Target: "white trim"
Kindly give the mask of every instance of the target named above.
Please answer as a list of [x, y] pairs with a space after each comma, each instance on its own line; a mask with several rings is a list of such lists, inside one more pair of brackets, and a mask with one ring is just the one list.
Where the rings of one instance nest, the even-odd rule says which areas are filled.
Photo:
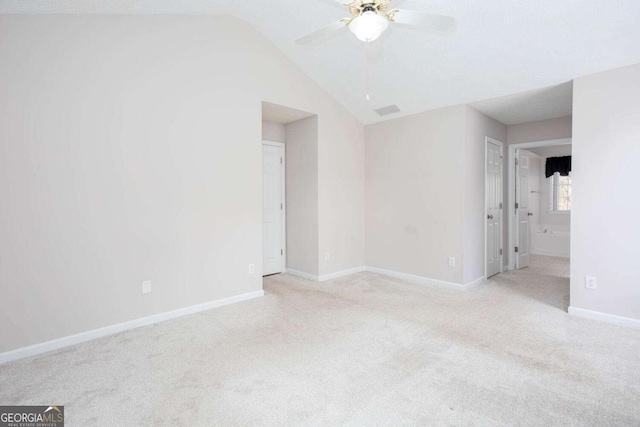
[[289, 268], [288, 267], [287, 274], [288, 274], [302, 278], [309, 280], [315, 281], [319, 281], [319, 277], [318, 276], [303, 272]]
[[479, 283], [481, 279], [484, 281], [484, 277], [464, 285], [456, 283], [439, 280], [405, 273], [373, 267], [366, 267], [366, 271], [378, 274], [380, 274], [405, 280], [413, 283], [422, 285], [443, 286], [459, 289], [465, 289]]
[[536, 255], [566, 258], [570, 258], [570, 254], [566, 252], [558, 251], [547, 251], [543, 250], [531, 249], [529, 254]]
[[459, 289], [466, 289], [484, 283], [487, 279], [483, 276], [465, 284], [461, 284], [434, 279], [390, 270], [367, 266], [362, 266], [320, 276], [316, 276], [311, 274], [295, 270], [289, 269], [288, 274], [309, 280], [319, 282], [323, 282], [353, 274], [364, 272], [370, 272], [397, 278], [405, 280], [409, 282], [425, 285], [444, 286]]
[[503, 272], [505, 271], [509, 271], [509, 265], [507, 264], [503, 266]]
[[267, 140], [262, 140], [263, 145], [268, 145], [283, 148], [283, 149], [285, 148], [285, 144], [283, 142]]
[[319, 281], [322, 282], [330, 280], [361, 272], [367, 271], [367, 267], [363, 266], [359, 266], [361, 267], [357, 267], [328, 274], [319, 276]]
[[488, 279], [484, 276], [481, 277], [468, 283], [467, 282], [464, 286], [463, 284], [463, 288], [467, 289], [468, 288], [474, 287], [474, 286], [482, 284], [488, 281]]
[[624, 326], [636, 328], [640, 328], [640, 319], [636, 319], [598, 312], [574, 307], [568, 307], [568, 313], [574, 316], [592, 319]]
[[281, 201], [283, 205], [281, 219], [281, 244], [282, 248], [281, 261], [281, 273], [287, 273], [286, 258], [287, 254], [286, 241], [286, 172], [286, 148], [283, 142], [263, 140], [261, 145], [267, 145], [281, 148], [282, 152], [281, 181]]
[[562, 138], [564, 139], [547, 140], [513, 144], [508, 145], [508, 160], [507, 169], [508, 191], [507, 213], [508, 221], [508, 241], [507, 256], [508, 268], [511, 270], [515, 269], [515, 237], [514, 217], [511, 213], [515, 208], [515, 153], [517, 149], [522, 149], [553, 146], [568, 145], [572, 145], [572, 138]]
[[48, 352], [125, 331], [193, 314], [228, 305], [264, 296], [264, 290], [259, 290], [209, 302], [195, 305], [171, 311], [140, 318], [125, 322], [69, 336], [64, 337], [2, 353], [0, 353], [0, 364]]
[[572, 143], [572, 138], [563, 138], [559, 139], [549, 140], [534, 141], [521, 143], [511, 144], [509, 145], [510, 149], [511, 147], [519, 149], [535, 148], [552, 146], [571, 145]]
[[361, 272], [367, 271], [367, 267], [363, 266], [353, 268], [332, 273], [324, 275], [318, 276], [303, 272], [295, 270], [289, 269], [288, 272], [289, 274], [300, 277], [305, 279], [314, 281], [319, 282], [323, 282], [331, 280], [353, 274]]
[[[504, 154], [504, 143], [498, 140], [489, 137], [485, 137], [485, 156], [484, 163], [485, 177], [484, 181], [485, 197], [485, 209], [483, 214], [484, 232], [484, 280], [488, 279], [487, 266], [487, 225], [485, 217], [487, 216], [488, 209], [487, 204], [487, 154], [488, 144], [491, 143], [500, 147], [501, 160], [503, 160]], [[500, 218], [499, 222], [500, 226], [500, 244], [501, 252], [500, 259], [500, 273], [504, 272], [503, 266], [504, 256], [503, 244], [504, 242], [504, 196], [503, 192], [504, 184], [504, 161], [501, 161], [500, 168], [501, 181], [500, 186], [500, 199], [503, 207], [500, 211]]]

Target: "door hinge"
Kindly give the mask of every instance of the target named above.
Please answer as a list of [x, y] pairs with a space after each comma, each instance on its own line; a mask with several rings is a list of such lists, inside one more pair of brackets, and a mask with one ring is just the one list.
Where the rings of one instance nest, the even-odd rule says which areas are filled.
[[519, 209], [519, 203], [516, 202], [515, 205], [515, 209]]
[[503, 209], [503, 203], [500, 203], [499, 205], [499, 209]]
[[515, 250], [515, 252], [518, 253], [519, 251], [519, 249], [516, 245]]
[[281, 202], [281, 210], [283, 210], [283, 205]]
[[500, 255], [503, 255], [503, 249], [500, 249]]
[[515, 165], [517, 166], [519, 163], [518, 158], [515, 158]]
[[283, 255], [283, 249], [281, 249], [281, 255]]
[[281, 156], [280, 161], [280, 163], [283, 164], [283, 159]]

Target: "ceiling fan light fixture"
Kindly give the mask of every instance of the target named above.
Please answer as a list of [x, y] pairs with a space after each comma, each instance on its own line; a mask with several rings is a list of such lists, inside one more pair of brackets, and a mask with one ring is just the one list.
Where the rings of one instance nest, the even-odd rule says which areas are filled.
[[389, 23], [386, 17], [382, 16], [376, 12], [369, 10], [354, 18], [349, 25], [350, 30], [359, 40], [366, 42], [371, 42], [379, 38], [383, 32], [387, 29]]

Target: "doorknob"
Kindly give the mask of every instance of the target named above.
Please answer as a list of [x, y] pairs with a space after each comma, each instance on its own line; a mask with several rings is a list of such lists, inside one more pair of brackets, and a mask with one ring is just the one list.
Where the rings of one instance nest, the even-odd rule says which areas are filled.
[[494, 218], [493, 215], [487, 215], [487, 219], [493, 219]]
[[527, 215], [529, 216], [533, 216], [533, 213], [529, 212], [528, 213]]

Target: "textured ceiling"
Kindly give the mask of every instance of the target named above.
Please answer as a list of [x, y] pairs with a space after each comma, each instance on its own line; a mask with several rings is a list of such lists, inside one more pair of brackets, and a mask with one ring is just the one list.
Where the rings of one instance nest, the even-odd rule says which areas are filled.
[[[451, 105], [470, 103], [563, 84], [577, 77], [640, 62], [640, 0], [393, 0], [392, 7], [423, 10], [457, 17], [457, 29], [452, 35], [442, 36], [391, 26], [372, 50], [378, 50], [370, 61], [371, 101], [365, 99], [365, 52], [363, 44], [347, 31], [325, 43], [308, 46], [295, 45], [295, 39], [319, 27], [346, 16], [346, 9], [333, 0], [43, 0], [1, 0], [0, 13], [202, 14], [229, 14], [249, 22], [267, 37], [317, 82], [366, 124], [382, 120], [372, 110], [391, 104], [397, 104], [403, 112], [383, 119], [387, 119]], [[525, 113], [507, 119], [530, 121]], [[502, 109], [509, 109], [511, 98], [504, 98]], [[538, 107], [532, 116], [535, 121], [541, 112]]]

